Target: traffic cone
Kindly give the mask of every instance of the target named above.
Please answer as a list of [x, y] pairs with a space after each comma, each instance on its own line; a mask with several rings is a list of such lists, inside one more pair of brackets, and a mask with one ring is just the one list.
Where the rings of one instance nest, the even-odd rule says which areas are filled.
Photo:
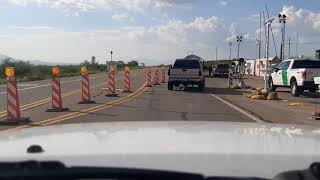
[[147, 73], [145, 74], [147, 74], [146, 79], [147, 83], [146, 81], [146, 87], [152, 87], [152, 72], [151, 68], [148, 68]]
[[87, 74], [82, 74], [81, 88], [82, 90], [82, 101], [78, 103], [81, 104], [94, 104], [95, 102], [96, 101], [92, 101], [91, 98], [90, 88], [89, 75]]
[[116, 93], [115, 83], [114, 76], [114, 72], [113, 68], [110, 68], [109, 72], [108, 73], [108, 92], [106, 96], [110, 97], [114, 97], [119, 96]]
[[166, 74], [165, 76], [166, 71], [165, 73], [165, 68], [162, 68], [162, 78], [161, 83], [166, 83], [166, 79], [165, 81], [166, 78]]
[[67, 111], [70, 109], [66, 108], [63, 108], [61, 87], [60, 80], [60, 70], [58, 66], [52, 68], [52, 103], [52, 108], [46, 110], [46, 112], [60, 112]]
[[154, 81], [153, 85], [160, 85], [159, 80], [159, 73], [157, 68], [155, 68]]
[[127, 93], [132, 93], [131, 89], [130, 74], [129, 67], [127, 66], [125, 67], [125, 71], [124, 75], [125, 73], [124, 84], [124, 91], [122, 92]]
[[[8, 76], [6, 80], [7, 84], [7, 116], [5, 121], [0, 121], [0, 125], [11, 125], [26, 124], [31, 122], [30, 119], [30, 118], [21, 117], [20, 107], [18, 91], [17, 84], [17, 82], [12, 74], [12, 76], [9, 76], [7, 75]], [[13, 68], [11, 67], [10, 66], [10, 70], [14, 72]], [[8, 69], [6, 67], [6, 74], [7, 74]]]

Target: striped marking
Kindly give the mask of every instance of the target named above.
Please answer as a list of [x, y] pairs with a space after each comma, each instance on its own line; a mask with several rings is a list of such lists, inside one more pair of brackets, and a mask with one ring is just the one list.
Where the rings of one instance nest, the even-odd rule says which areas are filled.
[[8, 79], [7, 82], [7, 119], [10, 120], [16, 120], [20, 119], [20, 109], [18, 92], [17, 87], [17, 83], [15, 79]]
[[112, 72], [109, 72], [108, 87], [109, 88], [108, 91], [108, 95], [114, 95], [116, 94], [115, 89], [114, 73], [114, 71], [111, 71]]
[[125, 74], [125, 78], [124, 82], [125, 86], [124, 87], [124, 91], [125, 91], [129, 92], [131, 88], [130, 87], [130, 72], [126, 71]]
[[52, 80], [52, 108], [62, 108], [62, 99], [61, 94], [60, 79], [56, 77], [53, 77]]

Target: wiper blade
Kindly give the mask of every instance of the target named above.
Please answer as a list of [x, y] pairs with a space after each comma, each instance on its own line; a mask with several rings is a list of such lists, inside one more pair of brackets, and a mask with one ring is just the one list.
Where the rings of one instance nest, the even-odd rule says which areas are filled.
[[144, 179], [153, 180], [158, 180], [159, 179], [164, 180], [168, 179], [169, 180], [202, 180], [206, 178], [200, 174], [178, 172], [157, 170], [140, 169], [132, 168], [117, 168], [113, 167], [109, 168], [93, 167], [66, 167], [63, 163], [56, 161], [25, 161], [23, 162], [0, 162], [0, 179], [60, 179], [58, 180], [67, 179], [83, 179], [87, 178], [94, 179], [98, 178], [111, 179], [129, 179], [146, 180]]

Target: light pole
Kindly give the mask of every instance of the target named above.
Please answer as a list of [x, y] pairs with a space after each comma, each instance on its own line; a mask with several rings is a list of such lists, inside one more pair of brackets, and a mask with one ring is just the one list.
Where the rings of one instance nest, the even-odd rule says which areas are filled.
[[241, 36], [237, 36], [238, 47], [237, 54], [237, 59], [239, 59], [240, 43], [242, 42], [243, 37]]
[[[269, 19], [266, 23], [265, 21], [265, 25], [267, 25], [267, 32], [266, 53], [266, 67], [264, 75], [264, 78], [265, 82], [263, 91], [264, 93], [268, 92], [268, 82], [269, 78], [268, 80], [269, 74], [269, 47], [270, 33], [270, 29], [272, 22], [275, 19], [273, 18], [271, 19]], [[268, 78], [267, 76], [268, 74]]]
[[284, 60], [284, 56], [285, 52], [284, 53], [285, 47], [285, 31], [286, 15], [284, 14], [278, 14], [279, 23], [283, 24], [282, 31], [282, 39], [280, 53], [280, 57], [281, 55], [280, 59], [283, 60]]
[[231, 60], [231, 52], [232, 46], [232, 42], [229, 42], [229, 60]]
[[113, 51], [110, 52], [111, 56], [111, 63], [113, 60], [112, 59]]

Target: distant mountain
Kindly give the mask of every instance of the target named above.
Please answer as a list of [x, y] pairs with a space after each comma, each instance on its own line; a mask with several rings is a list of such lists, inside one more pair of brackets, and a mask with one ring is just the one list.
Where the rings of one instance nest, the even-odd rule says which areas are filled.
[[[72, 63], [67, 63], [57, 62], [53, 62], [38, 60], [28, 60], [31, 64], [36, 65], [46, 65], [50, 66], [59, 65], [72, 65]], [[0, 64], [4, 59], [9, 58], [10, 58], [14, 60], [18, 60], [16, 59], [6, 55], [0, 54]]]
[[59, 65], [71, 65], [71, 63], [67, 63], [57, 62], [51, 62], [39, 60], [31, 60], [30, 63], [36, 65], [46, 65], [50, 66]]

